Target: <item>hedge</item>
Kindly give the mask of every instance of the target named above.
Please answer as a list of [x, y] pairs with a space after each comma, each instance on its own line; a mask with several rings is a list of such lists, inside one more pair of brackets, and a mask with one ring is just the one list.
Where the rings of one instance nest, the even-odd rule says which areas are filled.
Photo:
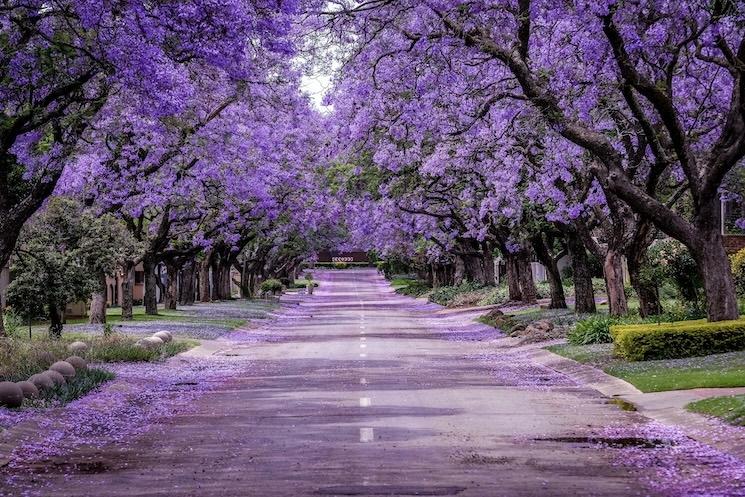
[[609, 328], [614, 340], [616, 354], [631, 361], [681, 358], [745, 350], [745, 319], [707, 323], [703, 320], [685, 321], [670, 323], [652, 323], [632, 325], [617, 325]]

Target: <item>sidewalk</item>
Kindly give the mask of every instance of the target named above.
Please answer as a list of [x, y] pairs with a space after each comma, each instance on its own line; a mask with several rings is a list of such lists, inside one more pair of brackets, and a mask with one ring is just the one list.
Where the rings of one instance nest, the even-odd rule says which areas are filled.
[[532, 359], [537, 363], [555, 370], [609, 397], [622, 399], [633, 404], [639, 413], [646, 417], [668, 425], [673, 425], [681, 429], [691, 438], [719, 449], [742, 460], [745, 460], [745, 429], [728, 425], [716, 419], [685, 411], [685, 405], [709, 397], [745, 394], [745, 387], [735, 388], [703, 388], [644, 393], [629, 383], [588, 365], [560, 356], [542, 348], [546, 343], [531, 345], [529, 352]]

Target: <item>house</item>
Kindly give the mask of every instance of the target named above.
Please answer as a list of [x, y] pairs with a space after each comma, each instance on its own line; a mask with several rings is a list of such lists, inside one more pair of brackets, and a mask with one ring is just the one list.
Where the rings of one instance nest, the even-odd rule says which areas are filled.
[[[113, 276], [107, 276], [107, 303], [111, 307], [121, 306], [123, 293], [122, 288], [125, 278], [125, 274], [120, 270]], [[144, 269], [141, 263], [135, 267], [134, 276], [133, 298], [134, 304], [143, 303], [145, 289], [144, 282]]]
[[736, 224], [739, 219], [745, 219], [745, 202], [721, 199], [721, 232], [723, 236], [723, 243], [728, 254], [733, 254], [745, 247], [745, 231]]

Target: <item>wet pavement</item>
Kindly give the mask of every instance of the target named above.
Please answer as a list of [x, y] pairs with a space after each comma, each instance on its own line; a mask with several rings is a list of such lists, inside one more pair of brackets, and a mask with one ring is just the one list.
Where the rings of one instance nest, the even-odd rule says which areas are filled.
[[[493, 336], [471, 321], [439, 317], [434, 306], [392, 293], [387, 283], [371, 270], [316, 272], [321, 284], [314, 295], [296, 299], [298, 304], [256, 335], [268, 338], [261, 341], [231, 341], [228, 335], [219, 346], [205, 349], [237, 365], [226, 380], [195, 397], [190, 407], [159, 421], [157, 428], [122, 443], [76, 448], [65, 456], [62, 470], [42, 469], [44, 461], [26, 466], [27, 476], [44, 472], [44, 485], [37, 494], [75, 496], [406, 496], [414, 495], [503, 496], [565, 495], [580, 496], [674, 494], [644, 483], [659, 477], [653, 465], [623, 465], [624, 450], [647, 451], [667, 450], [667, 439], [628, 437], [619, 432], [610, 438], [600, 435], [608, 426], [644, 427], [648, 421], [637, 413], [624, 411], [599, 393], [531, 359], [530, 354], [499, 348], [493, 337], [480, 340], [452, 340], [453, 335]], [[5, 488], [0, 494], [16, 495], [14, 488]]]

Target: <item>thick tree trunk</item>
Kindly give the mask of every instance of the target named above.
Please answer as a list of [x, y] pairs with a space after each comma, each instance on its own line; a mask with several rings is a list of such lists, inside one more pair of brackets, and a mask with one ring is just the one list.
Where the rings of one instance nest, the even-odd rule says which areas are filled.
[[92, 293], [91, 298], [89, 323], [94, 324], [104, 324], [106, 321], [107, 297], [107, 287], [106, 274], [103, 272], [99, 272], [97, 279], [97, 284], [98, 288]]
[[222, 300], [228, 300], [232, 299], [232, 291], [231, 268], [232, 265], [229, 261], [225, 261], [222, 265], [221, 269], [222, 275], [223, 295]]
[[165, 292], [163, 300], [165, 310], [166, 309], [175, 310], [177, 306], [178, 278], [178, 266], [172, 261], [168, 261], [166, 264], [166, 279]]
[[571, 260], [572, 269], [575, 294], [575, 313], [597, 313], [592, 282], [592, 275], [590, 269], [586, 250], [582, 242], [575, 234], [567, 233], [566, 238]]
[[195, 298], [195, 260], [190, 260], [185, 263], [181, 272], [179, 295], [179, 303], [182, 305], [190, 305], [194, 304]]
[[566, 309], [567, 307], [563, 286], [559, 269], [556, 261], [551, 254], [544, 240], [542, 235], [536, 237], [531, 241], [538, 260], [543, 264], [546, 269], [550, 292], [550, 301], [549, 308], [554, 309]]
[[143, 259], [144, 274], [145, 286], [144, 297], [145, 313], [149, 315], [157, 315], [158, 311], [157, 304], [157, 276], [155, 272], [156, 262], [151, 255], [147, 255]]
[[199, 288], [200, 294], [198, 299], [202, 302], [211, 302], [210, 281], [210, 277], [211, 255], [209, 255], [201, 262], [199, 268]]
[[496, 280], [495, 273], [494, 261], [494, 257], [490, 248], [486, 247], [483, 251], [482, 260], [484, 271], [484, 284], [489, 285], [495, 285]]
[[522, 295], [520, 285], [520, 279], [517, 255], [515, 254], [505, 254], [506, 271], [506, 275], [508, 290], [508, 297], [510, 301], [517, 301], [522, 300]]
[[63, 329], [64, 315], [64, 309], [55, 303], [48, 303], [50, 324], [49, 329], [49, 334], [50, 338], [56, 340], [61, 338]]
[[692, 255], [698, 264], [701, 276], [703, 280], [707, 303], [707, 316], [709, 321], [735, 320], [739, 318], [738, 304], [729, 259], [724, 248], [721, 234], [717, 228], [706, 234], [701, 243], [696, 244], [696, 249], [691, 249]]
[[460, 256], [456, 256], [454, 264], [453, 285], [457, 286], [462, 284], [466, 278], [465, 264], [463, 260]]
[[603, 264], [603, 270], [607, 293], [607, 299], [609, 307], [609, 314], [612, 316], [622, 316], [628, 314], [628, 308], [624, 285], [622, 259], [623, 257], [621, 253], [608, 247]]
[[122, 300], [121, 304], [122, 316], [122, 320], [127, 321], [131, 321], [133, 318], [133, 305], [134, 295], [133, 295], [135, 280], [135, 263], [127, 262], [123, 269], [124, 274], [122, 286]]
[[537, 300], [537, 291], [533, 277], [528, 250], [523, 249], [518, 253], [517, 260], [517, 265], [520, 285], [521, 301], [527, 304], [534, 304]]

